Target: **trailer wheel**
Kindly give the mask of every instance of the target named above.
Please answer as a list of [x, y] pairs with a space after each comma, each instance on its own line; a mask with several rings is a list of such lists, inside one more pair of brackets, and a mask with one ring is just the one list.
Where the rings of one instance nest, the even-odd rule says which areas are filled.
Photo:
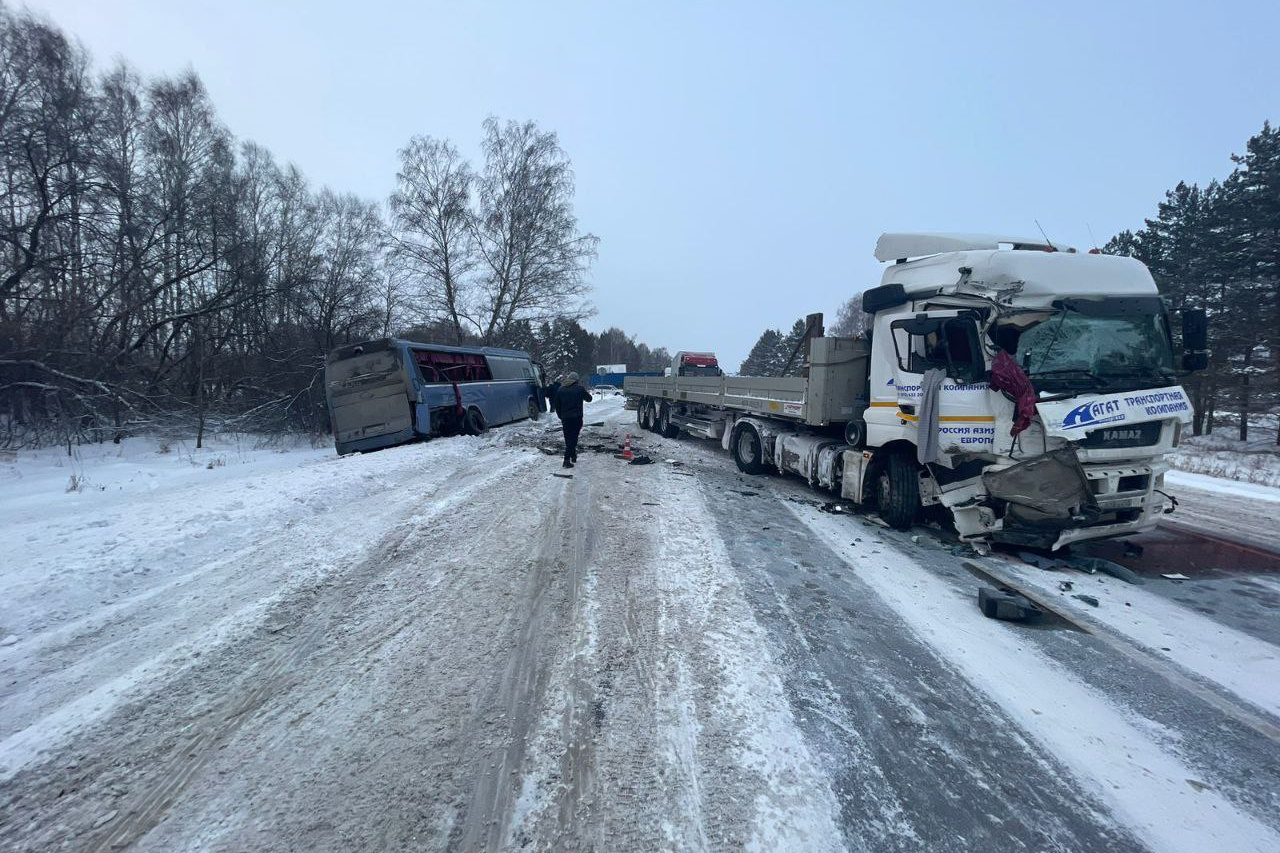
[[893, 453], [887, 458], [876, 479], [876, 500], [880, 517], [893, 528], [901, 530], [909, 529], [915, 521], [920, 510], [919, 477], [915, 464], [902, 453]]
[[539, 419], [541, 412], [541, 408], [536, 399], [531, 396], [528, 401], [528, 415], [529, 419], [535, 421]]
[[658, 423], [658, 432], [665, 438], [673, 439], [678, 437], [680, 430], [677, 425], [673, 425], [670, 421], [671, 407], [667, 404], [663, 404], [660, 412]]
[[740, 471], [746, 474], [755, 475], [765, 473], [767, 467], [764, 460], [760, 438], [756, 430], [749, 424], [739, 424], [733, 431], [730, 446], [732, 456]]
[[647, 401], [642, 398], [637, 407], [636, 421], [639, 428], [644, 429], [648, 429], [646, 415], [647, 405]]
[[658, 404], [651, 400], [647, 401], [647, 411], [646, 418], [648, 431], [654, 432], [658, 432]]
[[467, 434], [474, 435], [480, 435], [486, 433], [488, 429], [487, 423], [482, 413], [478, 408], [473, 407], [468, 409], [464, 417], [464, 430]]

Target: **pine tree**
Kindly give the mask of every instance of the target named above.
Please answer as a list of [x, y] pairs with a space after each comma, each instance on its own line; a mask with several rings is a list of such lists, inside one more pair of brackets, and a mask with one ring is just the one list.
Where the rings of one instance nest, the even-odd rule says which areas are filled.
[[776, 357], [783, 337], [779, 331], [767, 328], [761, 335], [740, 367], [739, 374], [746, 376], [774, 376], [780, 365]]
[[800, 318], [795, 321], [790, 331], [780, 339], [776, 357], [776, 365], [771, 375], [801, 376], [807, 360], [807, 348], [801, 343], [804, 338], [807, 326], [804, 319]]

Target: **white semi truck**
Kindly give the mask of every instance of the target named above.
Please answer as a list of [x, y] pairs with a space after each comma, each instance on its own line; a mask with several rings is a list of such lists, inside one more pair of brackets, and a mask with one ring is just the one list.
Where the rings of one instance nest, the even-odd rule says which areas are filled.
[[[623, 388], [636, 401], [639, 425], [671, 437], [684, 433], [720, 440], [744, 473], [788, 472], [858, 504], [872, 505], [893, 527], [908, 528], [927, 506], [945, 508], [962, 540], [1057, 548], [1075, 541], [1116, 536], [1148, 529], [1177, 504], [1163, 489], [1167, 455], [1191, 420], [1192, 407], [1176, 376], [1170, 318], [1147, 269], [1136, 260], [1001, 236], [945, 234], [884, 234], [876, 245], [876, 259], [888, 263], [879, 286], [863, 294], [871, 329], [865, 338], [810, 337], [802, 377], [725, 377], [709, 353], [676, 353], [669, 377], [628, 377]], [[1207, 361], [1204, 312], [1184, 312], [1182, 372], [1201, 369]]]

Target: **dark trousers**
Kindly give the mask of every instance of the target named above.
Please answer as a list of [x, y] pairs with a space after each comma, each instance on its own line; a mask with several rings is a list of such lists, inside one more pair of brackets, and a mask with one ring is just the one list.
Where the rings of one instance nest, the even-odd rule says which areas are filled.
[[583, 418], [570, 418], [562, 420], [562, 426], [565, 444], [565, 460], [575, 460], [577, 455], [577, 447], [579, 435], [583, 425]]

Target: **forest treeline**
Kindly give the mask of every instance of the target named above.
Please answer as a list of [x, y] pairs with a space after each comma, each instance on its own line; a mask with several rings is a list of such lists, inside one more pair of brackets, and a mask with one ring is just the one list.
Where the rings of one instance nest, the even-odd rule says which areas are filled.
[[589, 370], [594, 363], [621, 362], [652, 368], [666, 359], [616, 328], [596, 335], [580, 326], [590, 312], [587, 275], [598, 241], [576, 222], [572, 166], [555, 135], [530, 122], [485, 121], [481, 164], [473, 168], [449, 141], [417, 136], [402, 149], [394, 194], [384, 203], [311, 185], [300, 171], [253, 142], [237, 140], [223, 124], [196, 73], [145, 79], [122, 61], [100, 72], [83, 49], [46, 20], [0, 4], [0, 444], [14, 445], [108, 438], [153, 429], [325, 430], [323, 360], [333, 346], [390, 334], [443, 343], [480, 343], [529, 349], [554, 371]]
[[[1251, 417], [1263, 413], [1280, 414], [1280, 130], [1267, 123], [1246, 142], [1244, 153], [1232, 156], [1230, 174], [1203, 187], [1182, 182], [1166, 193], [1153, 218], [1146, 219], [1142, 229], [1119, 233], [1106, 244], [1103, 251], [1136, 257], [1148, 266], [1174, 314], [1185, 308], [1203, 308], [1208, 312], [1211, 355], [1209, 369], [1183, 380], [1195, 403], [1195, 434], [1209, 433], [1226, 421], [1237, 427], [1239, 439], [1248, 441]], [[1276, 442], [1280, 445], [1280, 429], [1277, 425]]]
[[[1231, 174], [1204, 187], [1182, 183], [1167, 192], [1154, 217], [1146, 220], [1143, 229], [1122, 232], [1107, 242], [1103, 252], [1138, 257], [1150, 270], [1174, 317], [1175, 338], [1178, 333], [1177, 317], [1184, 308], [1204, 308], [1209, 317], [1210, 368], [1182, 379], [1195, 404], [1194, 434], [1211, 433], [1216, 426], [1235, 426], [1241, 440], [1249, 440], [1251, 419], [1256, 423], [1259, 415], [1280, 415], [1280, 130], [1265, 122], [1260, 132], [1247, 141], [1243, 154], [1233, 155]], [[804, 326], [800, 319], [787, 335], [776, 329], [765, 329], [739, 370], [743, 375], [779, 375]], [[861, 293], [856, 293], [840, 306], [830, 332], [841, 336], [864, 334], [868, 318], [861, 311]], [[1280, 423], [1276, 424], [1276, 443], [1280, 445]]]

